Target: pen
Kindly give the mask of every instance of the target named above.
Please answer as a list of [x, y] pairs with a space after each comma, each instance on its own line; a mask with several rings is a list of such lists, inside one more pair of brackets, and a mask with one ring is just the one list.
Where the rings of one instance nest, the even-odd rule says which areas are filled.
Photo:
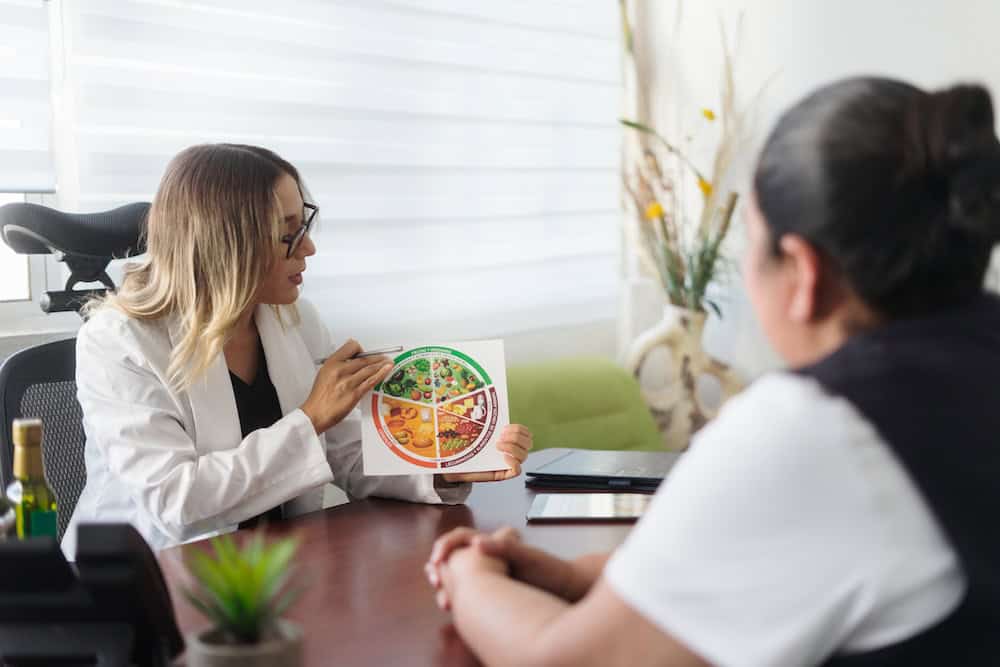
[[[354, 359], [364, 358], [374, 356], [397, 353], [403, 351], [403, 346], [394, 346], [365, 351], [364, 351], [350, 357]], [[325, 363], [328, 358], [329, 357], [316, 359], [314, 361], [316, 365], [321, 365]]]

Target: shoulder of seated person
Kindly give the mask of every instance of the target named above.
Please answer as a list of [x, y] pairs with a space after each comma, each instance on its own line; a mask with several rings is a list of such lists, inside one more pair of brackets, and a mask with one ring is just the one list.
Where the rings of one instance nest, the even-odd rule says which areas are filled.
[[103, 305], [94, 310], [79, 330], [78, 337], [86, 336], [105, 335], [112, 333], [145, 333], [160, 329], [166, 330], [166, 322], [164, 318], [146, 320], [130, 316], [118, 308], [110, 305]]
[[827, 393], [816, 380], [788, 372], [774, 372], [763, 376], [724, 406], [718, 417], [701, 431], [692, 442], [692, 450], [703, 444], [733, 451], [745, 447], [754, 451], [754, 456], [763, 462], [772, 456], [788, 458], [790, 452], [816, 461], [816, 456], [824, 450], [840, 450], [845, 443], [878, 443], [880, 439], [875, 430], [850, 402], [843, 398]]
[[167, 318], [162, 318], [145, 320], [133, 317], [113, 306], [105, 305], [95, 310], [81, 326], [77, 334], [78, 348], [90, 348], [111, 354], [127, 356], [127, 352], [140, 351], [149, 346], [170, 348]]
[[745, 389], [727, 402], [720, 413], [719, 418], [742, 418], [763, 409], [768, 410], [772, 416], [785, 420], [797, 421], [815, 412], [823, 412], [837, 409], [842, 399], [827, 393], [816, 380], [787, 371], [775, 371], [763, 375], [754, 381]]

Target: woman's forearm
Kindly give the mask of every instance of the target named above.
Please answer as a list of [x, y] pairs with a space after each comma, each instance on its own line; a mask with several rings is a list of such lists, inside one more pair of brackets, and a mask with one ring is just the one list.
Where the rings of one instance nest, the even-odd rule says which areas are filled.
[[452, 603], [454, 622], [460, 634], [476, 655], [486, 665], [544, 665], [544, 648], [538, 639], [543, 635], [541, 629], [553, 622], [571, 606], [567, 602], [551, 594], [497, 573], [484, 572], [465, 577], [454, 592]]
[[562, 597], [570, 602], [576, 602], [582, 599], [590, 590], [594, 584], [600, 577], [605, 565], [611, 554], [607, 553], [595, 553], [582, 556], [572, 561], [570, 571], [571, 575], [566, 589]]
[[600, 575], [604, 565], [610, 554], [592, 554], [583, 556], [571, 561], [564, 560], [535, 547], [518, 542], [507, 546], [501, 551], [491, 553], [507, 562], [513, 578], [553, 594], [569, 602], [574, 602], [583, 598]]

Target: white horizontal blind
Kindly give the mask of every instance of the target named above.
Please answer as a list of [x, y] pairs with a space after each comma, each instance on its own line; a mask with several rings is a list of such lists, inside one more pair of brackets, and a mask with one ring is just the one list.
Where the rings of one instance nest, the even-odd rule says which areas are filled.
[[513, 0], [482, 2], [466, 0], [324, 1], [217, 0], [91, 0], [63, 3], [72, 33], [69, 57], [75, 108], [80, 207], [91, 211], [151, 196], [168, 158], [184, 147], [199, 142], [235, 141], [269, 146], [299, 167], [321, 209], [321, 224], [314, 237], [319, 249], [306, 272], [306, 295], [317, 304], [337, 336], [354, 336], [366, 343], [481, 337], [614, 317], [616, 292], [618, 43], [616, 4], [608, 0]]
[[[28, 257], [16, 254], [13, 250], [4, 243], [0, 242], [0, 313], [7, 314], [2, 311], [4, 302], [29, 300], [31, 296], [30, 273]], [[19, 203], [24, 202], [24, 195], [0, 193], [0, 206], [12, 203]]]
[[51, 192], [55, 186], [55, 175], [50, 147], [51, 137], [48, 10], [42, 0], [0, 0], [0, 193]]

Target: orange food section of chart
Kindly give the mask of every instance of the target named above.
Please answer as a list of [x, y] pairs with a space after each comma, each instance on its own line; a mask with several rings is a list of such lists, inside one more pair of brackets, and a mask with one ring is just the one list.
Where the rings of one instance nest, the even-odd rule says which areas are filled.
[[424, 405], [386, 398], [383, 403], [384, 424], [397, 444], [413, 454], [420, 456], [426, 455], [432, 451], [435, 444], [435, 427], [432, 409]]
[[406, 461], [425, 468], [446, 468], [460, 464], [474, 457], [488, 443], [496, 428], [498, 413], [497, 393], [488, 375], [479, 364], [461, 352], [447, 347], [421, 347], [409, 351], [394, 359], [395, 365], [388, 377], [372, 394], [372, 418], [380, 438], [393, 454]]

